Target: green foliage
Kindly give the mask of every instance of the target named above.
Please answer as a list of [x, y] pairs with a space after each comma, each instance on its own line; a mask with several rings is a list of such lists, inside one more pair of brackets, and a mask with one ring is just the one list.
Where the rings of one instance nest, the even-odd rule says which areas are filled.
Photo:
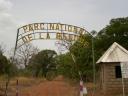
[[58, 73], [68, 78], [74, 78], [75, 76], [74, 72], [75, 74], [74, 70], [74, 66], [75, 66], [71, 57], [70, 53], [65, 53], [67, 54], [62, 54], [56, 57], [57, 63], [57, 65]]
[[0, 54], [0, 67], [1, 71], [0, 69], [0, 75], [4, 75], [5, 74], [10, 76], [14, 76], [16, 74], [17, 68], [14, 64], [13, 64], [2, 54]]
[[9, 67], [7, 58], [2, 54], [0, 54], [0, 67], [1, 71], [0, 69], [0, 74], [8, 73], [8, 69]]
[[17, 66], [9, 61], [8, 64], [8, 69], [7, 74], [12, 77], [15, 76], [19, 75], [18, 74], [18, 70]]
[[96, 37], [95, 42], [95, 49], [97, 50], [96, 53], [97, 54], [96, 58], [98, 59], [108, 48], [112, 43], [116, 42], [120, 44], [127, 49], [128, 49], [128, 17], [124, 18], [120, 18], [112, 19], [109, 24], [110, 25], [108, 25], [100, 31]]
[[32, 57], [30, 60], [28, 67], [28, 70], [31, 70], [32, 74], [37, 77], [40, 76], [46, 77], [47, 73], [52, 70], [55, 70], [56, 66], [56, 59], [55, 61], [56, 52], [52, 50], [44, 50], [42, 51], [41, 51], [37, 54], [33, 56]]
[[[91, 74], [93, 74], [92, 59], [92, 37], [89, 35], [83, 35], [82, 40], [83, 38], [83, 42], [77, 42], [72, 46], [71, 46], [70, 50], [73, 55], [74, 55], [76, 63], [75, 61], [75, 63], [77, 71], [78, 72], [82, 73], [81, 74], [81, 76], [83, 79], [89, 81], [87, 80], [91, 80], [93, 75]], [[80, 78], [80, 76], [76, 76], [79, 78]]]
[[82, 35], [80, 39], [77, 41], [71, 46], [70, 45], [69, 53], [63, 54], [58, 56], [57, 59], [58, 69], [59, 73], [71, 79], [74, 79], [79, 80], [80, 78], [79, 71], [81, 74], [82, 78], [88, 80], [92, 80], [93, 73], [91, 72], [93, 72], [92, 69], [92, 37], [89, 35]]

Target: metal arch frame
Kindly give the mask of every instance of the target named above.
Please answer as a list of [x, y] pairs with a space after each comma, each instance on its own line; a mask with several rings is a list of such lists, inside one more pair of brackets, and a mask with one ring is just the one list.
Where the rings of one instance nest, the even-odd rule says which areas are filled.
[[[17, 45], [18, 45], [18, 40], [19, 40], [19, 33], [20, 33], [20, 29], [22, 29], [24, 26], [28, 26], [33, 24], [46, 24], [47, 26], [46, 27], [47, 27], [47, 29], [44, 29], [42, 31], [44, 31], [44, 30], [47, 31], [46, 33], [49, 32], [49, 30], [51, 31], [50, 29], [48, 29], [48, 24], [59, 24], [59, 25], [64, 25], [64, 26], [72, 26], [72, 27], [75, 27], [84, 30], [85, 33], [84, 34], [88, 34], [92, 36], [88, 31], [86, 31], [85, 29], [74, 25], [69, 25], [69, 24], [62, 24], [62, 23], [31, 23], [31, 24], [27, 24], [27, 25], [25, 25], [17, 29], [16, 42], [15, 42], [14, 56], [13, 56], [13, 59], [15, 57], [16, 51], [18, 48], [17, 48]], [[68, 30], [62, 30], [62, 26], [61, 26], [61, 30], [59, 30], [59, 32], [63, 32], [63, 31], [69, 32]], [[73, 35], [80, 35], [80, 33], [71, 32], [74, 33]], [[58, 30], [56, 30], [54, 29], [54, 31], [58, 31]], [[33, 33], [34, 35], [37, 32]], [[23, 43], [23, 45], [27, 43]], [[54, 32], [55, 34], [56, 32]], [[21, 33], [20, 35], [22, 35]], [[35, 38], [34, 40], [36, 40]], [[23, 33], [24, 34], [25, 32]], [[65, 33], [68, 34], [68, 33]], [[41, 33], [41, 32], [40, 32]], [[43, 32], [44, 33], [44, 32]], [[31, 33], [32, 34], [32, 33]], [[70, 33], [69, 33], [70, 34]], [[25, 35], [26, 36], [26, 35]], [[21, 36], [22, 37], [22, 36]], [[20, 38], [21, 39], [21, 38]], [[50, 40], [50, 39], [49, 39]], [[29, 41], [30, 42], [30, 41]], [[28, 42], [27, 42], [28, 43]]]

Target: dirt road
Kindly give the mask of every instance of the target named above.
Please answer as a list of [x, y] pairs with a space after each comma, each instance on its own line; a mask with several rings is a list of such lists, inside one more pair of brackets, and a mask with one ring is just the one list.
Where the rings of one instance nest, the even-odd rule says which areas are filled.
[[24, 91], [18, 93], [20, 93], [20, 96], [78, 96], [79, 92], [79, 89], [77, 85], [77, 87], [72, 85], [67, 82], [63, 81], [65, 80], [59, 79], [55, 79], [57, 80], [49, 81], [45, 81], [40, 83], [40, 84], [32, 86], [28, 88], [24, 89]]

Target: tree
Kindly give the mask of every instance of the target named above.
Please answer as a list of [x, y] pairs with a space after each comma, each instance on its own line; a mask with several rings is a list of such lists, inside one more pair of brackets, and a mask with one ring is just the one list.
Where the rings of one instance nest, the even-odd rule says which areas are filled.
[[0, 75], [4, 75], [4, 74], [12, 76], [13, 74], [14, 76], [14, 74], [17, 69], [15, 65], [11, 63], [11, 61], [6, 58], [8, 57], [4, 56], [4, 53], [5, 49], [3, 48], [3, 44], [1, 44], [0, 47], [0, 67], [1, 71], [0, 69]]
[[37, 54], [32, 56], [32, 57], [29, 62], [28, 69], [32, 70], [34, 75], [35, 77], [36, 75], [36, 77], [40, 75], [46, 78], [47, 73], [55, 68], [56, 68], [56, 63], [55, 56], [57, 55], [55, 51], [51, 50], [43, 50], [41, 51]]
[[128, 17], [124, 17], [126, 18], [119, 18], [111, 19], [109, 25], [108, 25], [100, 31], [96, 37], [95, 42], [95, 47], [97, 51], [96, 50], [97, 57], [96, 55], [97, 59], [102, 55], [100, 54], [104, 54], [102, 53], [107, 50], [110, 45], [115, 42], [119, 43], [120, 44], [127, 49], [128, 49]]
[[0, 54], [4, 54], [5, 50], [5, 46], [2, 42], [0, 45]]
[[10, 77], [14, 76], [16, 73], [17, 67], [12, 63], [11, 62], [11, 61], [7, 59], [7, 57], [3, 55], [5, 50], [3, 47], [2, 43], [0, 46], [0, 75], [6, 75], [7, 77], [6, 85], [5, 88], [5, 92], [4, 96], [7, 96], [7, 92], [10, 79]]
[[73, 79], [76, 75], [77, 72], [74, 71], [74, 63], [71, 56], [69, 52], [67, 53], [58, 55], [56, 58], [57, 62], [57, 69], [59, 74], [65, 76], [65, 77]]
[[92, 79], [91, 76], [93, 76], [92, 73], [92, 36], [89, 34], [85, 34], [87, 35], [81, 35], [79, 39], [75, 42], [65, 41], [60, 42], [60, 45], [65, 47], [69, 52], [65, 54], [59, 55], [57, 61], [58, 59], [59, 68], [58, 68], [61, 73], [62, 74], [72, 79], [77, 79], [77, 80], [84, 77], [84, 78], [87, 77], [87, 79]]
[[16, 63], [19, 63], [17, 64], [23, 66], [24, 64], [25, 69], [28, 65], [29, 59], [34, 55], [38, 53], [39, 51], [39, 49], [35, 47], [30, 43], [28, 43], [22, 46], [16, 50], [16, 55], [14, 59], [15, 59]]
[[1, 71], [0, 69], [0, 75], [4, 74], [8, 72], [8, 62], [7, 58], [3, 55], [5, 50], [4, 51], [3, 44], [0, 44], [0, 67]]
[[7, 73], [8, 67], [8, 61], [6, 57], [2, 54], [0, 54], [0, 67], [1, 71], [0, 69], [0, 74], [4, 74]]
[[85, 34], [87, 35], [83, 35], [80, 39], [82, 40], [78, 40], [75, 44], [74, 42], [74, 45], [70, 47], [71, 52], [74, 54], [76, 62], [76, 66], [77, 70], [81, 73], [81, 78], [83, 78], [85, 80], [92, 80], [93, 73], [92, 69], [93, 71], [92, 62], [92, 36], [89, 34]]

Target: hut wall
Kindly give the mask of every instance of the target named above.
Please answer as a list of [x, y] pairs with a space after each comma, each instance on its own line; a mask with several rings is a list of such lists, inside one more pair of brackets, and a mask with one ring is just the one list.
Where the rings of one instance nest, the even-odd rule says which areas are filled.
[[[116, 78], [116, 73], [115, 68], [116, 66], [120, 66], [120, 63], [109, 63], [105, 64], [101, 64], [101, 77], [102, 81], [101, 79], [102, 87], [105, 93], [113, 93], [122, 94], [122, 87], [123, 89], [122, 84], [122, 78]], [[128, 78], [125, 78], [124, 80], [125, 88], [125, 92], [127, 92], [128, 94]]]

